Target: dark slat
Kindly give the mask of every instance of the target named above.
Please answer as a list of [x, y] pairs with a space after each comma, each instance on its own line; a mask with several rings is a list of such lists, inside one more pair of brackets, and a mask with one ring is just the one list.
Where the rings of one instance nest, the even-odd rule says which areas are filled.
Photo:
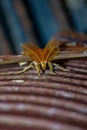
[[59, 29], [62, 30], [69, 30], [70, 28], [66, 15], [65, 10], [63, 10], [63, 7], [61, 6], [63, 6], [61, 2], [61, 0], [49, 0], [49, 4], [50, 4], [55, 17], [60, 27]]
[[51, 37], [58, 31], [59, 27], [58, 23], [53, 15], [53, 13], [50, 6], [49, 1], [50, 0], [42, 0], [44, 1], [34, 0], [35, 1], [28, 0], [28, 7], [30, 10], [33, 18], [35, 22], [36, 27], [38, 32], [38, 34], [44, 46], [47, 42], [48, 42]]
[[3, 0], [0, 1], [0, 6], [2, 13], [5, 18], [6, 22], [6, 25], [8, 29], [8, 32], [12, 41], [13, 46], [17, 53], [19, 53], [21, 49], [20, 43], [21, 44], [22, 42], [26, 42], [28, 40], [25, 33], [24, 32], [23, 28], [22, 27], [15, 11], [11, 0], [7, 0], [5, 3]]
[[34, 31], [34, 27], [33, 22], [29, 16], [25, 5], [24, 5], [23, 1], [19, 0], [15, 1], [16, 0], [13, 0], [13, 5], [18, 18], [19, 18], [19, 20], [24, 30], [25, 35], [26, 33], [27, 39], [28, 41], [32, 41], [32, 42], [36, 43], [37, 41]]
[[[12, 48], [10, 47], [8, 39], [5, 37], [5, 34], [2, 27], [1, 22], [0, 25], [0, 55], [6, 54], [4, 55], [8, 54], [12, 54]], [[3, 46], [4, 44], [4, 48]], [[0, 18], [1, 18], [1, 17], [0, 16]]]
[[86, 15], [87, 9], [87, 5], [85, 0], [77, 1], [79, 0], [75, 1], [77, 0], [65, 0], [66, 5], [68, 9], [68, 12], [67, 12], [69, 15], [70, 19], [68, 20], [71, 20], [72, 25], [75, 30], [79, 32], [86, 32], [87, 34], [87, 19]]

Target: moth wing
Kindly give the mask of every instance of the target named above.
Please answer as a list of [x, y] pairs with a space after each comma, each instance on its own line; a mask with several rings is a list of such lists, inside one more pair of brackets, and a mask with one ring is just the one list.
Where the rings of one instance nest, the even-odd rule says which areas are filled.
[[16, 56], [12, 55], [7, 55], [9, 56], [0, 56], [0, 66], [2, 64], [6, 64], [17, 63], [30, 61], [31, 60], [27, 57], [22, 55], [14, 55]]
[[44, 49], [44, 57], [46, 61], [51, 61], [55, 55], [57, 55], [59, 52], [59, 47], [63, 44], [61, 42], [54, 39], [52, 39], [46, 46]]
[[38, 49], [40, 48], [35, 44], [30, 42], [28, 43], [23, 43], [22, 46], [22, 53], [27, 55], [28, 54], [32, 52], [30, 51], [29, 50], [29, 49], [33, 51], [37, 50]]
[[59, 41], [54, 38], [48, 42], [44, 49], [44, 51], [50, 50], [52, 47], [57, 46], [58, 47], [62, 45], [63, 43]]
[[41, 62], [41, 58], [42, 54], [41, 50], [36, 44], [32, 43], [24, 43], [23, 45], [22, 43], [23, 55], [27, 56], [31, 59], [37, 62]]
[[[70, 44], [69, 42], [68, 45], [66, 44], [62, 48], [60, 48], [60, 53], [54, 57], [54, 60], [57, 60], [57, 59], [70, 59], [70, 58], [81, 58], [81, 57], [87, 57], [87, 46], [81, 45], [80, 43], [76, 43], [76, 45], [71, 45], [72, 43]], [[69, 44], [70, 44], [70, 45]]]

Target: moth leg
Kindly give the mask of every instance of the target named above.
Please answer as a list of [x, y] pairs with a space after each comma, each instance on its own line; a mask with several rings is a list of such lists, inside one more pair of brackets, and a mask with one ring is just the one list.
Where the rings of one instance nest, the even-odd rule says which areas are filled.
[[38, 73], [39, 76], [42, 71], [39, 64], [35, 64], [35, 67]]
[[59, 65], [60, 64], [53, 63], [54, 66], [60, 70], [65, 71], [69, 71], [69, 69], [67, 69]]
[[48, 66], [50, 70], [51, 74], [56, 75], [56, 74], [53, 70], [53, 64], [50, 62], [48, 62]]
[[16, 72], [16, 74], [20, 74], [23, 73], [32, 68], [34, 68], [33, 62], [31, 62], [29, 66], [25, 67], [23, 70]]
[[19, 65], [22, 66], [28, 63], [26, 62], [19, 62]]

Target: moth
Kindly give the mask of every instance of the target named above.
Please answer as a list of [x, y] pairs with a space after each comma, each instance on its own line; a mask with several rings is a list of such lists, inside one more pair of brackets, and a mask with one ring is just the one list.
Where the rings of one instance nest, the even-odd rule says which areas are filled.
[[77, 42], [73, 43], [76, 45], [72, 45], [72, 43], [71, 42], [66, 44], [63, 43], [54, 39], [52, 39], [45, 47], [44, 49], [39, 48], [36, 44], [32, 43], [26, 43], [22, 44], [22, 54], [17, 56], [0, 56], [0, 64], [18, 63], [30, 62], [30, 64], [22, 70], [16, 73], [19, 74], [20, 74], [30, 69], [36, 69], [38, 74], [39, 75], [47, 69], [47, 66], [50, 70], [51, 74], [57, 74], [54, 71], [54, 67], [55, 67], [60, 70], [66, 71], [70, 71], [69, 70], [63, 67], [56, 63], [56, 61], [58, 61], [62, 59], [63, 60], [67, 59], [72, 58], [87, 57], [87, 46], [85, 46], [75, 43]]

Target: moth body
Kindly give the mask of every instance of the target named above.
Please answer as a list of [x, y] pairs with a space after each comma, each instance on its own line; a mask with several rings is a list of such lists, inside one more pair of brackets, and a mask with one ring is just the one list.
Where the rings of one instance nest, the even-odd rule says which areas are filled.
[[56, 45], [56, 42], [53, 41], [55, 40], [51, 41], [46, 45], [47, 46], [43, 49], [39, 48], [38, 46], [32, 43], [29, 43], [31, 44], [26, 43], [22, 45], [23, 49], [22, 55], [23, 53], [23, 55], [28, 57], [31, 58], [32, 62], [31, 63], [28, 67], [24, 68], [25, 69], [19, 72], [20, 73], [27, 71], [28, 69], [35, 68], [40, 76], [40, 72], [41, 73], [47, 69], [47, 65], [50, 70], [52, 74], [54, 74], [53, 69], [53, 64], [50, 62], [53, 60], [54, 56], [56, 56], [59, 52], [59, 48], [60, 42], [58, 45], [58, 41]]
[[46, 70], [47, 62], [46, 61], [42, 61], [41, 64], [41, 66], [42, 70]]

